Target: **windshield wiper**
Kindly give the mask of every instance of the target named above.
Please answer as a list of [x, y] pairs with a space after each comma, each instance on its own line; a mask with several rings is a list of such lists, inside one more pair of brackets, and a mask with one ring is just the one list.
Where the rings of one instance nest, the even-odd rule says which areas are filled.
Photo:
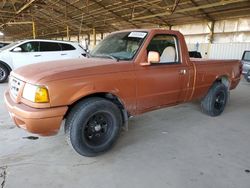
[[111, 55], [105, 54], [105, 56], [117, 61], [119, 61], [119, 58]]
[[117, 57], [107, 54], [100, 54], [102, 55], [92, 56], [93, 57], [107, 57], [116, 61], [117, 61], [121, 60]]

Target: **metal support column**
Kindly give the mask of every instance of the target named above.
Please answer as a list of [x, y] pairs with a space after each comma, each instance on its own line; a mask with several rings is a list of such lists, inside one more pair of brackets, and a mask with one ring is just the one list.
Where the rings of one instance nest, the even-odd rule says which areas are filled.
[[212, 44], [214, 39], [214, 26], [215, 22], [213, 20], [211, 23], [211, 26], [208, 25], [210, 32], [208, 36], [209, 38], [208, 39], [209, 41], [207, 53], [207, 56], [209, 59]]
[[34, 39], [36, 38], [36, 31], [35, 22], [33, 20], [32, 25], [33, 40]]
[[69, 30], [69, 26], [67, 24], [66, 28], [67, 36], [68, 41], [70, 41]]
[[96, 44], [96, 32], [95, 28], [93, 28], [93, 32], [94, 42], [94, 47]]

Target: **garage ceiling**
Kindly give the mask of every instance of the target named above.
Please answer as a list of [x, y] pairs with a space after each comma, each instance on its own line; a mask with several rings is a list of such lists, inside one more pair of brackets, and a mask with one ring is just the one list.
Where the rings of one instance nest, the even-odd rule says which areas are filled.
[[65, 36], [68, 28], [70, 35], [77, 35], [92, 32], [94, 27], [97, 33], [110, 32], [116, 30], [131, 28], [160, 27], [168, 27], [181, 24], [208, 21], [213, 21], [232, 18], [250, 16], [250, 0], [136, 0], [132, 1], [126, 0], [25, 0], [1, 0], [0, 5], [0, 31], [4, 32], [6, 37], [12, 37], [16, 39], [32, 37], [32, 23], [35, 22], [36, 34], [38, 38], [49, 38], [57, 36]]

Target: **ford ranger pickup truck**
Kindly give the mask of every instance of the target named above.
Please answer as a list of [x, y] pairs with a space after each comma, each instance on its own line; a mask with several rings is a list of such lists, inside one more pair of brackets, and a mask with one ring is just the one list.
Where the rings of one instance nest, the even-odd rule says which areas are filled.
[[202, 111], [211, 116], [217, 116], [222, 113], [226, 105], [230, 90], [235, 89], [240, 80], [242, 66], [239, 60], [216, 60], [190, 59], [184, 37], [181, 33], [177, 31], [158, 29], [141, 29], [139, 30], [126, 30], [112, 33], [95, 47], [86, 59], [77, 59], [40, 63], [23, 67], [12, 71], [9, 80], [9, 88], [5, 93], [5, 102], [12, 118], [16, 125], [32, 133], [46, 136], [56, 134], [61, 126], [64, 126], [66, 137], [76, 152], [84, 156], [95, 156], [109, 150], [118, 138], [121, 128], [126, 127], [129, 117], [141, 114], [150, 111], [194, 100], [200, 99]]

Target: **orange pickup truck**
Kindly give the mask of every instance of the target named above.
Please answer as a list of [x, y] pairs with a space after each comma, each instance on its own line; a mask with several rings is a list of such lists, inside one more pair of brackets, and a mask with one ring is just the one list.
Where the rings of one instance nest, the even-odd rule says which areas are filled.
[[12, 72], [9, 79], [9, 88], [5, 93], [5, 100], [8, 110], [16, 125], [30, 132], [45, 136], [56, 134], [63, 123], [67, 140], [80, 155], [87, 156], [95, 156], [110, 149], [117, 138], [122, 127], [126, 128], [129, 117], [141, 114], [145, 112], [194, 100], [200, 99], [202, 111], [211, 116], [217, 116], [222, 113], [227, 103], [229, 91], [237, 87], [240, 80], [242, 66], [238, 60], [214, 60], [190, 59], [184, 37], [180, 32], [160, 29], [141, 29], [139, 30], [127, 30], [112, 33], [96, 46], [86, 59], [79, 59], [41, 63], [20, 68]]

